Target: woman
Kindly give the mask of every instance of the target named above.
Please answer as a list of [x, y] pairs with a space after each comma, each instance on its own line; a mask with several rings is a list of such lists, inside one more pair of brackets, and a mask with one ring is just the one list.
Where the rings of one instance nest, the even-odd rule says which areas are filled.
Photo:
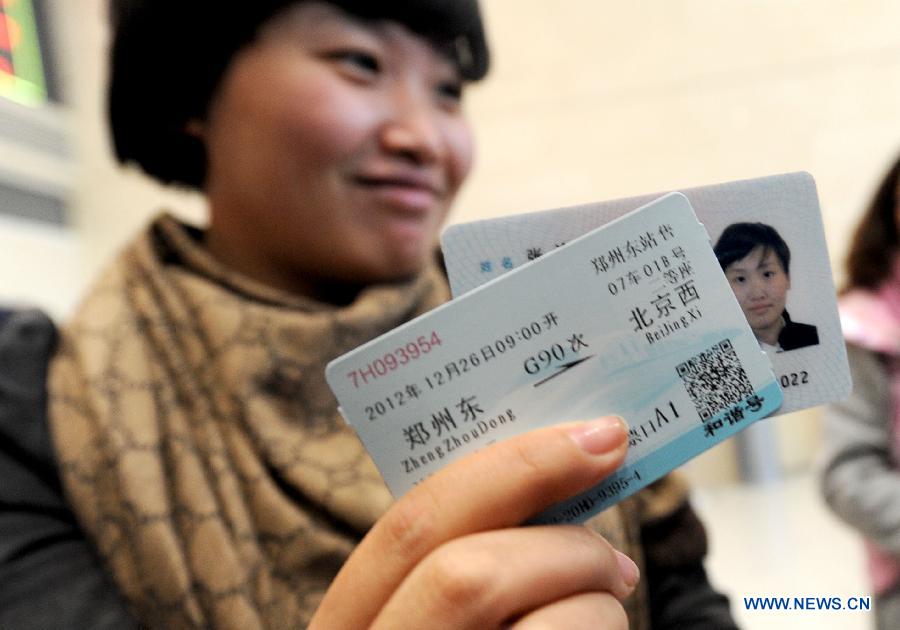
[[[16, 514], [17, 531], [36, 531], [33, 511], [51, 512], [64, 531], [51, 539], [32, 534], [6, 555], [5, 572], [32, 549], [50, 554], [41, 577], [18, 587], [26, 609], [4, 606], [15, 623], [33, 613], [55, 579], [54, 604], [67, 597], [65, 625], [85, 627], [102, 611], [120, 628], [131, 617], [153, 627], [329, 628], [396, 627], [625, 627], [625, 608], [634, 627], [694, 623], [699, 627], [732, 627], [724, 599], [709, 588], [701, 563], [705, 542], [679, 484], [667, 481], [603, 514], [595, 525], [610, 541], [581, 527], [519, 527], [529, 516], [594, 484], [621, 464], [626, 448], [626, 428], [616, 417], [550, 428], [495, 445], [446, 468], [394, 503], [356, 437], [342, 424], [322, 374], [327, 361], [449, 299], [445, 281], [434, 256], [436, 233], [472, 162], [472, 142], [460, 101], [465, 84], [486, 74], [488, 59], [477, 3], [457, 0], [380, 3], [345, 0], [323, 3], [261, 0], [224, 15], [216, 2], [118, 1], [109, 110], [117, 153], [160, 180], [198, 187], [209, 201], [210, 226], [201, 232], [163, 214], [129, 247], [95, 285], [66, 329], [48, 367], [49, 421], [54, 445], [37, 454], [62, 477], [67, 499]], [[66, 589], [58, 574], [73, 563], [53, 545], [62, 536], [70, 539], [84, 568]], [[113, 585], [85, 559], [91, 546], [99, 550]], [[41, 335], [32, 356], [49, 353], [47, 337]], [[67, 510], [75, 512], [89, 543], [76, 530]], [[6, 333], [13, 337], [27, 327], [21, 319]]]
[[854, 388], [849, 399], [829, 407], [825, 416], [822, 483], [825, 499], [838, 516], [865, 536], [878, 628], [900, 628], [900, 434], [900, 256], [900, 225], [897, 217], [900, 210], [900, 162], [899, 158], [884, 178], [855, 232], [847, 259], [847, 285], [839, 303], [842, 327], [846, 339]]

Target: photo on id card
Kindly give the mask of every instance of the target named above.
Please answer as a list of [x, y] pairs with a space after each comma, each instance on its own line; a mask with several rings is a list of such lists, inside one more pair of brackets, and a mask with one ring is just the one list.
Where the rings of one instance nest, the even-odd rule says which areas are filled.
[[[680, 190], [689, 200], [708, 233], [717, 258], [759, 344], [771, 360], [776, 378], [784, 393], [784, 402], [777, 414], [788, 413], [842, 399], [850, 393], [851, 383], [837, 310], [837, 303], [815, 183], [808, 173], [792, 173]], [[442, 247], [454, 296], [460, 295], [508, 271], [532, 261], [575, 238], [661, 196], [661, 193], [448, 226], [442, 237]], [[599, 254], [614, 264], [619, 253], [612, 251]]]

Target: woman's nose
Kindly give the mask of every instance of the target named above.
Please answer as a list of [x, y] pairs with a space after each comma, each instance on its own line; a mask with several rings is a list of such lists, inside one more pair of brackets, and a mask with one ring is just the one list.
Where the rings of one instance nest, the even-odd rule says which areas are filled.
[[414, 91], [397, 88], [390, 111], [381, 129], [381, 141], [383, 148], [418, 164], [426, 164], [437, 160], [442, 150], [442, 135], [434, 106], [425, 94], [420, 94]]
[[759, 279], [751, 279], [750, 284], [750, 293], [751, 299], [764, 299], [767, 295], [765, 283]]

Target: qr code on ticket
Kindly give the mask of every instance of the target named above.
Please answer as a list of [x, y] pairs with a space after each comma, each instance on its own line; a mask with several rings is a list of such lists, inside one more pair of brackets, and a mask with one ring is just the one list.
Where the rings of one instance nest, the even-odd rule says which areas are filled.
[[682, 380], [691, 399], [702, 421], [710, 419], [726, 408], [739, 403], [755, 393], [739, 358], [730, 341], [726, 339], [680, 364], [676, 368], [677, 373]]

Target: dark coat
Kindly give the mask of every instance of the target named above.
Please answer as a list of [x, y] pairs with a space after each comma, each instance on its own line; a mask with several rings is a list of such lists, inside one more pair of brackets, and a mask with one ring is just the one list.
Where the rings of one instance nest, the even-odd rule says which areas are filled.
[[47, 365], [55, 347], [56, 329], [48, 317], [37, 311], [23, 311], [0, 318], [0, 586], [0, 628], [13, 630], [69, 628], [102, 629], [130, 629], [138, 626], [128, 612], [118, 591], [107, 574], [64, 499], [48, 427], [46, 381]]
[[790, 317], [786, 309], [782, 315], [786, 323], [784, 327], [779, 335], [778, 342], [783, 351], [788, 351], [819, 344], [819, 339], [816, 326], [808, 324], [793, 322]]

